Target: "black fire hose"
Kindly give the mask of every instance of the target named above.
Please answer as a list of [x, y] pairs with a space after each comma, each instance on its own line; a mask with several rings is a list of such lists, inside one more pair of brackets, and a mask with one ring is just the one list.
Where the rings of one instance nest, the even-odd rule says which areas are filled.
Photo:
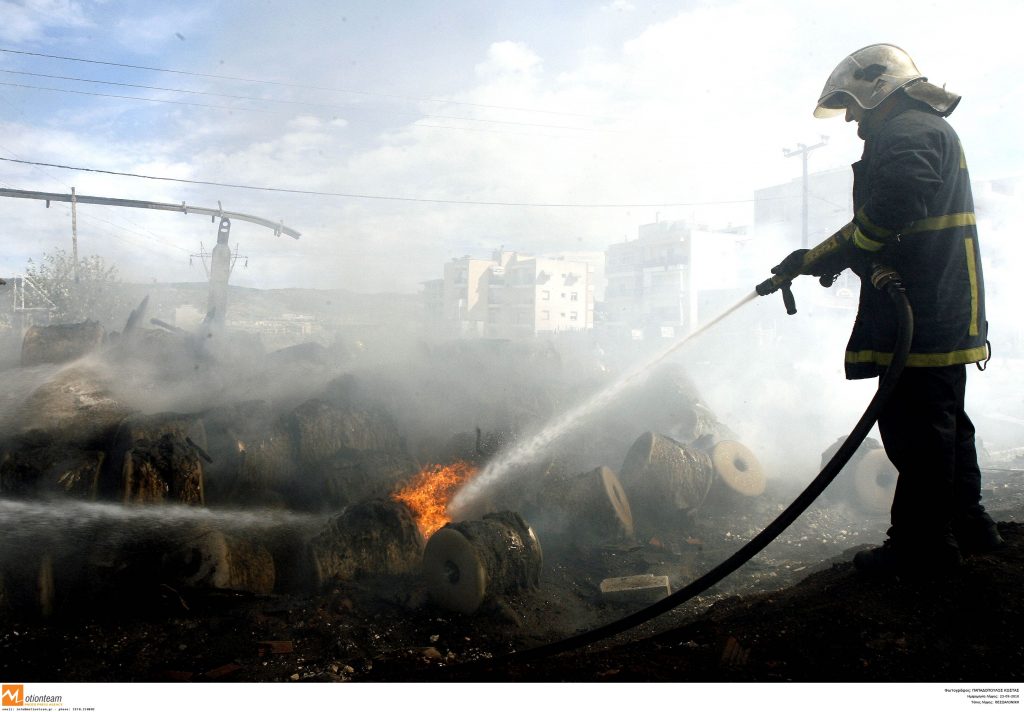
[[728, 576], [760, 552], [796, 520], [822, 493], [847, 463], [876, 422], [882, 407], [893, 392], [909, 355], [913, 334], [913, 314], [898, 273], [877, 265], [870, 279], [875, 287], [887, 291], [897, 311], [898, 326], [892, 361], [881, 378], [877, 390], [860, 419], [840, 448], [801, 494], [763, 530], [726, 560], [683, 588], [653, 604], [616, 621], [562, 640], [487, 660], [488, 665], [527, 662], [586, 646], [633, 628], [675, 608], [702, 593]]

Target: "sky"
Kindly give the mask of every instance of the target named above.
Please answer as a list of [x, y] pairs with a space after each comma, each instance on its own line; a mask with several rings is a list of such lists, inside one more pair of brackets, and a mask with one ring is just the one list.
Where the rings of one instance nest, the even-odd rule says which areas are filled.
[[[753, 192], [800, 176], [800, 160], [784, 157], [783, 149], [830, 139], [810, 156], [811, 171], [841, 168], [858, 159], [861, 147], [853, 124], [811, 117], [827, 75], [848, 52], [878, 41], [906, 48], [929, 79], [965, 96], [951, 121], [960, 133], [975, 181], [1024, 175], [1024, 136], [1017, 125], [1024, 112], [1024, 57], [1016, 39], [1024, 20], [1024, 3], [1013, 0], [822, 3], [809, 0], [518, 2], [420, 1], [335, 2], [211, 0], [157, 4], [116, 0], [0, 0], [0, 158], [52, 166], [0, 161], [0, 187], [154, 201], [225, 209], [281, 221], [303, 234], [298, 241], [245, 222], [233, 222], [230, 242], [249, 263], [237, 265], [231, 282], [240, 286], [342, 288], [363, 292], [418, 292], [423, 281], [442, 276], [443, 262], [465, 255], [487, 257], [497, 247], [533, 254], [601, 253], [613, 242], [635, 238], [639, 224], [680, 218], [715, 227], [751, 224]], [[215, 243], [217, 226], [207, 216], [79, 205], [79, 252], [103, 256], [129, 282], [205, 280], [196, 252]], [[27, 261], [71, 244], [70, 206], [4, 197], [0, 275], [23, 273]], [[111, 175], [129, 173], [197, 183]]]

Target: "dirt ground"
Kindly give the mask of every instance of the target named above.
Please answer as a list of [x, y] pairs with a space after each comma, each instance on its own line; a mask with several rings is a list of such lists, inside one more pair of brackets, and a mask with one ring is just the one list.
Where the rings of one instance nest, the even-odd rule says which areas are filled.
[[369, 578], [338, 585], [313, 596], [254, 595], [229, 592], [178, 591], [163, 587], [133, 592], [131, 599], [89, 600], [57, 610], [49, 618], [19, 616], [7, 620], [0, 633], [0, 679], [26, 681], [323, 681], [670, 681], [674, 682], [779, 681], [1020, 681], [1024, 675], [1024, 599], [1024, 474], [1018, 468], [986, 472], [986, 500], [1008, 544], [997, 553], [967, 558], [961, 572], [942, 581], [867, 581], [852, 570], [852, 553], [884, 538], [885, 516], [864, 517], [842, 502], [821, 500], [759, 556], [710, 591], [647, 624], [590, 647], [527, 663], [504, 657], [616, 620], [638, 608], [604, 602], [597, 587], [603, 577], [640, 573], [666, 574], [674, 591], [728, 556], [788, 503], [792, 491], [769, 492], [746, 510], [700, 516], [684, 539], [584, 551], [548, 546], [540, 589], [493, 602], [471, 615], [451, 614], [432, 605], [418, 576]]

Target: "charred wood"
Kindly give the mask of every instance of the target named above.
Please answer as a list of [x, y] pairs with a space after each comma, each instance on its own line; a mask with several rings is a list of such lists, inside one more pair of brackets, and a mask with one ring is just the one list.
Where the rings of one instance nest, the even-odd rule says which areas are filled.
[[459, 613], [472, 614], [486, 601], [493, 601], [502, 596], [539, 587], [543, 556], [540, 544], [530, 525], [517, 513], [505, 511], [486, 515], [482, 519], [448, 524], [433, 534], [423, 553], [423, 572], [432, 600], [440, 606]]
[[105, 331], [100, 323], [93, 321], [87, 321], [78, 323], [43, 326], [31, 325], [26, 332], [22, 343], [21, 366], [31, 366], [46, 363], [67, 363], [95, 350], [103, 343]]
[[404, 504], [384, 499], [377, 499], [355, 505], [330, 520], [321, 532], [309, 542], [309, 549], [315, 583], [320, 587], [334, 580], [348, 580], [369, 574], [410, 574], [419, 568], [423, 547], [423, 538], [410, 511]]

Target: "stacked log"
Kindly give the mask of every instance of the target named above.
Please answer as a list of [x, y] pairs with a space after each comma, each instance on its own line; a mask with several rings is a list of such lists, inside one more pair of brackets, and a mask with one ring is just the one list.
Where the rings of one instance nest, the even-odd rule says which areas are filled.
[[134, 412], [111, 393], [110, 379], [91, 367], [77, 366], [60, 371], [53, 379], [36, 389], [18, 408], [13, 422], [17, 423], [20, 433], [41, 433], [54, 440], [73, 445], [90, 446], [106, 445], [123, 419]]
[[696, 512], [703, 502], [711, 486], [714, 474], [711, 457], [702, 451], [687, 447], [668, 436], [647, 432], [637, 439], [627, 454], [621, 470], [621, 480], [635, 514], [644, 525], [657, 527], [661, 524], [674, 524]]
[[733, 440], [720, 440], [709, 451], [715, 476], [714, 482], [705, 503], [708, 506], [728, 507], [741, 506], [752, 498], [762, 495], [766, 488], [766, 478], [761, 464], [752, 451], [740, 442]]
[[[898, 472], [887, 456], [880, 442], [872, 438], [865, 438], [844, 467], [836, 483], [838, 486], [829, 490], [846, 500], [866, 514], [877, 515], [885, 514], [890, 510], [898, 476]], [[821, 466], [824, 467], [847, 439], [843, 435], [822, 454]]]
[[154, 415], [138, 416], [126, 420], [118, 431], [109, 468], [104, 473], [102, 488], [104, 494], [115, 497], [125, 503], [143, 504], [169, 502], [198, 505], [205, 504], [203, 469], [206, 439], [202, 421], [195, 417], [167, 413]]
[[603, 466], [587, 472], [546, 477], [537, 502], [538, 515], [531, 518], [547, 542], [559, 534], [576, 545], [592, 546], [610, 542], [632, 539], [634, 532], [634, 524], [629, 500], [615, 472], [607, 467]]
[[448, 524], [433, 534], [426, 546], [423, 556], [423, 572], [431, 598], [439, 606], [459, 613], [472, 614], [486, 601], [538, 587], [543, 560], [540, 544], [531, 527], [517, 513], [505, 511], [486, 515], [482, 519]]
[[103, 327], [96, 321], [85, 321], [80, 323], [62, 324], [47, 326], [30, 326], [26, 332], [22, 343], [21, 366], [32, 366], [45, 363], [64, 363], [75, 360], [96, 349], [103, 343], [105, 333]]
[[314, 466], [305, 473], [304, 480], [291, 496], [290, 503], [297, 508], [307, 511], [338, 511], [362, 501], [385, 497], [395, 490], [401, 483], [416, 474], [419, 468], [411, 458], [401, 453], [377, 451], [342, 450]]
[[315, 583], [321, 587], [333, 580], [350, 580], [364, 575], [413, 573], [419, 567], [423, 546], [423, 538], [409, 509], [403, 504], [385, 499], [375, 499], [352, 506], [330, 520], [321, 532], [310, 541], [308, 548]]
[[296, 471], [293, 439], [289, 430], [281, 419], [275, 415], [265, 401], [247, 401], [215, 408], [203, 414], [203, 422], [207, 435], [212, 462], [207, 467], [207, 494], [209, 503], [225, 503], [258, 506], [282, 506], [285, 502], [283, 492], [288, 490], [295, 477]]
[[22, 442], [0, 451], [0, 493], [18, 496], [45, 496], [54, 494], [89, 500], [96, 500], [105, 453], [97, 450], [83, 450], [57, 443], [48, 443], [35, 446]]
[[353, 406], [344, 406], [318, 399], [311, 399], [295, 409], [288, 417], [288, 425], [294, 441], [298, 463], [303, 467], [316, 464], [345, 449], [358, 450], [399, 451], [404, 448], [394, 422], [383, 414], [370, 409]]
[[178, 538], [162, 558], [162, 570], [167, 582], [191, 588], [235, 590], [261, 594], [270, 594], [275, 588], [275, 567], [273, 558], [267, 548], [251, 539], [208, 528], [197, 528]]
[[865, 453], [854, 470], [854, 492], [860, 508], [867, 513], [878, 515], [884, 514], [890, 511], [895, 493], [898, 472], [881, 447]]

